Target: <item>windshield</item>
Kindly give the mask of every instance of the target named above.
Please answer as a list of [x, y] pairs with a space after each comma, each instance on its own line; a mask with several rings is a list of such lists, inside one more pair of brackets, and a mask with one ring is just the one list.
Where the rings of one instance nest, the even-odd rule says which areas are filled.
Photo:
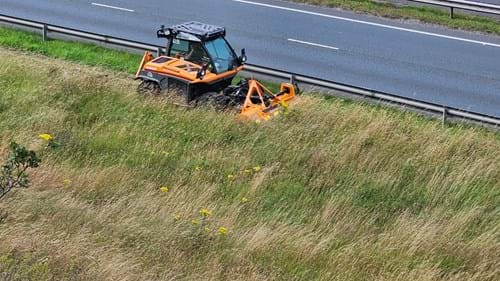
[[203, 48], [200, 42], [190, 41], [178, 39], [174, 39], [173, 38], [169, 56], [178, 56], [178, 55], [183, 57], [188, 61], [192, 62], [199, 65], [207, 64], [211, 63], [209, 57]]
[[214, 40], [208, 41], [204, 43], [205, 47], [213, 61], [214, 66], [217, 73], [225, 72], [232, 69], [236, 58], [233, 52], [228, 44], [224, 38], [221, 37]]

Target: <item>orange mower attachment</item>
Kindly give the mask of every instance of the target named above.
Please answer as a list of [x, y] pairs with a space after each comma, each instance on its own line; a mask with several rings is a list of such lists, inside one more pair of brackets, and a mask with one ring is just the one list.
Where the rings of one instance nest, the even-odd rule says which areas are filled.
[[258, 121], [266, 121], [272, 118], [273, 116], [278, 115], [281, 110], [287, 110], [289, 102], [295, 99], [296, 93], [296, 89], [294, 85], [290, 83], [282, 83], [280, 87], [280, 93], [274, 94], [257, 80], [252, 79], [248, 81], [248, 91], [244, 102], [242, 106], [240, 116], [243, 118]]

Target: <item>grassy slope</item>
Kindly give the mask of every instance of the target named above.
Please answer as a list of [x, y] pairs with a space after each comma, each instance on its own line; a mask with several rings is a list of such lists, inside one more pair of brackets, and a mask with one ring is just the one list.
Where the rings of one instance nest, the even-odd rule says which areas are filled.
[[[439, 123], [412, 114], [333, 99], [326, 102], [316, 97], [303, 97], [288, 115], [263, 124], [238, 122], [232, 113], [221, 114], [203, 108], [186, 111], [163, 100], [137, 98], [134, 83], [129, 75], [28, 54], [0, 49], [0, 155], [4, 156], [8, 140], [13, 139], [43, 151], [44, 165], [32, 174], [33, 188], [15, 191], [0, 202], [1, 213], [9, 213], [0, 223], [0, 271], [16, 280], [159, 280], [177, 279], [192, 280], [376, 280], [499, 280], [500, 248], [498, 207], [500, 203], [500, 139], [497, 134], [479, 129], [456, 126], [442, 129]], [[191, 223], [201, 208], [208, 208], [214, 213], [205, 223], [211, 233]], [[61, 145], [58, 149], [44, 149], [37, 135], [43, 132], [52, 133]], [[229, 228], [227, 237], [216, 234], [220, 225]], [[163, 184], [171, 188], [166, 194], [158, 190]], [[263, 168], [257, 172], [244, 172], [257, 165]], [[26, 68], [28, 55], [32, 67]]]
[[482, 16], [478, 16], [468, 15], [460, 13], [456, 13], [454, 19], [450, 18], [449, 12], [438, 9], [434, 7], [417, 7], [405, 6], [399, 7], [391, 3], [369, 0], [287, 0], [290, 1], [332, 7], [336, 7], [385, 17], [407, 19], [415, 19], [427, 23], [437, 24], [447, 26], [453, 28], [474, 31], [478, 31], [500, 35], [500, 22], [494, 19]]

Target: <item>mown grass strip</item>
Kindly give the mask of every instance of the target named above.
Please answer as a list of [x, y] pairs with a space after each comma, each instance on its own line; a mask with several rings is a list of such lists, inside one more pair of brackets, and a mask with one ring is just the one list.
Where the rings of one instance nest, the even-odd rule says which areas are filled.
[[391, 18], [406, 19], [415, 19], [425, 23], [437, 24], [457, 29], [482, 32], [500, 35], [500, 21], [483, 16], [478, 16], [460, 13], [455, 13], [454, 19], [451, 19], [448, 11], [432, 7], [398, 6], [392, 3], [383, 2], [368, 0], [288, 0], [295, 2], [338, 8], [371, 14], [373, 15]]
[[50, 57], [64, 59], [93, 66], [102, 66], [113, 70], [131, 73], [135, 73], [140, 60], [140, 55], [125, 52], [106, 48], [91, 44], [78, 42], [57, 40], [42, 41], [41, 35], [34, 33], [17, 30], [8, 28], [0, 27], [0, 46], [38, 53]]

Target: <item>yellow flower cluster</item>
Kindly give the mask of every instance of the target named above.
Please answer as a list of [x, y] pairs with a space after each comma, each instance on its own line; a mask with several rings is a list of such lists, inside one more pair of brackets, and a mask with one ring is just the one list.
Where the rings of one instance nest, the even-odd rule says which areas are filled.
[[204, 208], [199, 211], [199, 212], [202, 217], [210, 217], [212, 214], [213, 213], [209, 210]]
[[[213, 233], [210, 225], [210, 221], [205, 219], [212, 215], [211, 211], [205, 208], [201, 208], [199, 212], [201, 216], [201, 218], [193, 218], [190, 223], [194, 226], [194, 230], [197, 231], [202, 231], [208, 235], [210, 235]], [[228, 234], [228, 230], [225, 226], [220, 226], [215, 233], [219, 235], [224, 236]], [[176, 213], [173, 217], [174, 221], [178, 221], [181, 220], [181, 215], [177, 214]], [[248, 200], [244, 196], [243, 199]]]
[[47, 133], [44, 133], [39, 135], [40, 139], [45, 140], [43, 141], [49, 142], [53, 140], [53, 136], [52, 135]]
[[[243, 170], [243, 173], [246, 174], [258, 173], [262, 168], [262, 167], [258, 165], [251, 168], [247, 168]], [[228, 180], [231, 181], [235, 180], [236, 176], [233, 174], [228, 174], [227, 177]]]
[[258, 172], [262, 169], [261, 166], [255, 166], [251, 168], [249, 168], [244, 170], [244, 173], [249, 174], [253, 172], [257, 173]]
[[166, 186], [162, 186], [161, 188], [160, 186], [160, 191], [164, 193], [167, 193], [169, 190], [170, 189]]
[[227, 235], [228, 230], [227, 229], [226, 227], [219, 227], [218, 232], [220, 235]]

